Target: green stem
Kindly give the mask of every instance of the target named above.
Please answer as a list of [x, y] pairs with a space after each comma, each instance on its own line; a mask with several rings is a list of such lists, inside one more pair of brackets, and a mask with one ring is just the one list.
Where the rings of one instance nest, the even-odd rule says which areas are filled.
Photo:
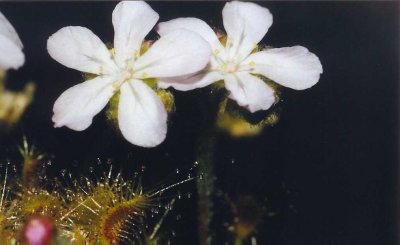
[[199, 233], [200, 245], [208, 245], [211, 243], [210, 226], [213, 214], [213, 204], [214, 180], [214, 158], [214, 151], [216, 140], [214, 135], [212, 132], [205, 135], [200, 141], [198, 148], [198, 156], [197, 160], [199, 165], [198, 168], [197, 189], [198, 193], [198, 211]]
[[215, 176], [214, 169], [214, 155], [217, 138], [216, 135], [216, 124], [220, 101], [226, 97], [225, 92], [217, 87], [214, 87], [207, 103], [204, 103], [204, 100], [199, 101], [199, 111], [201, 111], [203, 117], [202, 124], [204, 126], [198, 142], [197, 155], [198, 168], [197, 175], [198, 210], [198, 218], [199, 240], [199, 245], [210, 245], [212, 242], [212, 238], [210, 226], [212, 222], [213, 214], [213, 200]]

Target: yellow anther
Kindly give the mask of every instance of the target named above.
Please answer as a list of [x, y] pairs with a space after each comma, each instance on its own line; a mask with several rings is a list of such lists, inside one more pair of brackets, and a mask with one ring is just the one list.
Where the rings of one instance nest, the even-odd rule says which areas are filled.
[[148, 78], [148, 74], [145, 72], [143, 72], [141, 76], [142, 79], [144, 79]]
[[139, 54], [138, 50], [134, 50], [133, 53], [133, 55], [135, 59], [138, 58]]
[[251, 61], [247, 64], [251, 67], [254, 67], [255, 66], [255, 62], [253, 61]]
[[220, 68], [222, 71], [226, 71], [227, 69], [227, 64], [222, 64], [221, 63]]
[[109, 50], [110, 53], [113, 57], [115, 54], [115, 49], [113, 48]]
[[112, 86], [115, 90], [118, 90], [120, 87], [120, 85], [117, 81], [113, 83]]
[[258, 44], [257, 43], [253, 43], [252, 50], [254, 50], [258, 48]]
[[214, 52], [215, 55], [219, 55], [220, 51], [219, 49], [215, 49]]

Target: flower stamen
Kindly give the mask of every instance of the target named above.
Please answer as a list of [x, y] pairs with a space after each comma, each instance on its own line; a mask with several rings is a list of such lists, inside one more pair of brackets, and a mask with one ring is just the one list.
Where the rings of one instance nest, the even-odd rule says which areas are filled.
[[116, 81], [117, 82], [113, 82], [112, 86], [114, 89], [115, 90], [119, 90], [120, 86], [120, 83]]
[[141, 76], [142, 79], [147, 79], [148, 78], [148, 74], [145, 72], [143, 72]]
[[133, 53], [134, 59], [137, 59], [139, 56], [139, 51], [138, 50], [134, 50]]
[[253, 51], [258, 48], [258, 44], [257, 43], [253, 43], [252, 50]]

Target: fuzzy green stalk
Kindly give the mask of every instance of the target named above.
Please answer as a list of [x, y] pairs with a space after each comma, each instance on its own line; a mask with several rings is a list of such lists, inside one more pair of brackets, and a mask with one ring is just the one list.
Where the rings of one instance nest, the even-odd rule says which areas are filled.
[[197, 157], [196, 159], [198, 164], [197, 179], [198, 219], [199, 243], [201, 245], [208, 245], [212, 243], [212, 236], [210, 227], [212, 223], [213, 215], [213, 205], [215, 177], [214, 168], [214, 156], [217, 139], [216, 132], [216, 125], [219, 107], [220, 102], [224, 99], [226, 95], [223, 86], [223, 82], [213, 84], [209, 101], [205, 105], [204, 101], [199, 101], [199, 108], [202, 114], [204, 127], [199, 139], [197, 149]]
[[212, 220], [213, 214], [213, 204], [214, 182], [214, 151], [216, 140], [214, 134], [206, 134], [200, 141], [198, 148], [198, 156], [197, 161], [199, 165], [198, 168], [197, 189], [198, 195], [198, 211], [199, 233], [200, 245], [207, 245], [211, 243], [210, 225]]

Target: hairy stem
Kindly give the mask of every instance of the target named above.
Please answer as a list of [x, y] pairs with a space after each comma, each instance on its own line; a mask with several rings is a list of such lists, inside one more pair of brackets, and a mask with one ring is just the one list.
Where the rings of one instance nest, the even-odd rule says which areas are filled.
[[212, 230], [210, 227], [212, 223], [213, 213], [213, 203], [215, 178], [214, 167], [214, 156], [217, 139], [216, 132], [216, 124], [220, 101], [226, 96], [225, 91], [216, 87], [212, 89], [210, 99], [207, 104], [203, 101], [199, 101], [200, 110], [202, 113], [202, 123], [203, 127], [201, 131], [202, 133], [199, 138], [197, 152], [197, 157], [196, 159], [198, 163], [197, 180], [198, 206], [198, 218], [199, 240], [199, 245], [208, 245], [212, 244]]
[[200, 245], [207, 245], [211, 243], [210, 226], [213, 214], [213, 203], [214, 181], [214, 160], [213, 162], [214, 154], [215, 142], [216, 140], [214, 134], [206, 134], [200, 141], [198, 152], [198, 156], [197, 160], [199, 165], [198, 170], [197, 186], [198, 196], [198, 213], [199, 231]]

